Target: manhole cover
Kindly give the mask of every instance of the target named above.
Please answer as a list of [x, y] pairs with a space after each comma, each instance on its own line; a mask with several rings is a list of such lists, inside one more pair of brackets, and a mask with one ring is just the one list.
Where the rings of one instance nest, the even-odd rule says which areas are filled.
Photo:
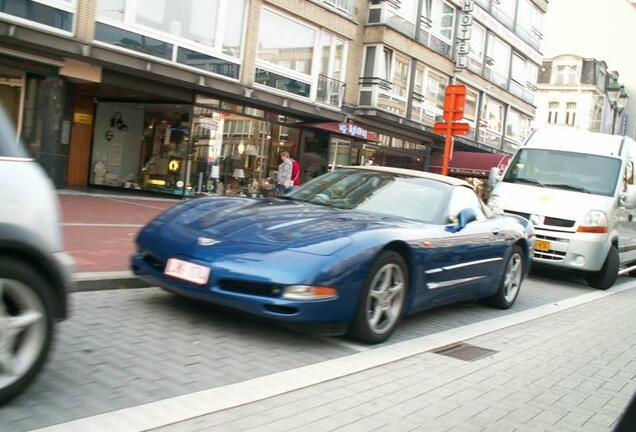
[[465, 361], [475, 361], [490, 356], [494, 355], [497, 351], [463, 343], [450, 346], [432, 352], [443, 355], [444, 355]]

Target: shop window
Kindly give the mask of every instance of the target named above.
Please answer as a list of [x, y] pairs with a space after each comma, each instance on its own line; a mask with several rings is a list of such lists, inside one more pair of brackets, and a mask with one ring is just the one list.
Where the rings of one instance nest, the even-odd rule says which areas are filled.
[[68, 32], [73, 31], [73, 17], [76, 7], [75, 1], [53, 0], [42, 2], [35, 0], [24, 0], [20, 1], [0, 1], [0, 12], [10, 16], [28, 20], [32, 22]]
[[245, 10], [245, 0], [184, 0], [177, 2], [166, 0], [137, 0], [133, 2], [127, 2], [123, 0], [97, 0], [97, 22], [96, 40], [169, 60], [175, 59], [178, 64], [237, 79]]

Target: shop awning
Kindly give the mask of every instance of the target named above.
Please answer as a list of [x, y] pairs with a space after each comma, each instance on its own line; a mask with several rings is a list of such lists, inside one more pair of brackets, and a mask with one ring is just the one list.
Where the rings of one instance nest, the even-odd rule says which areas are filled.
[[324, 122], [320, 123], [314, 123], [305, 125], [306, 127], [318, 129], [364, 141], [377, 143], [379, 140], [378, 134], [370, 131], [360, 126], [350, 122]]
[[[452, 158], [449, 163], [449, 175], [481, 177], [487, 178], [492, 167], [497, 167], [503, 170], [511, 160], [511, 156], [498, 153], [485, 153], [477, 152], [455, 151]], [[429, 171], [435, 173], [441, 173], [442, 157], [441, 153], [432, 155], [429, 167]]]

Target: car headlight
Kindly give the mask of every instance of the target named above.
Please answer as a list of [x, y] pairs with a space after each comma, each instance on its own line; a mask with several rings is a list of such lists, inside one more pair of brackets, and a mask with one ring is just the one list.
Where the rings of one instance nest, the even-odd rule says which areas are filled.
[[495, 213], [498, 214], [502, 214], [503, 210], [501, 206], [501, 202], [500, 197], [499, 195], [494, 195], [494, 194], [489, 197], [488, 203], [488, 207]]
[[291, 300], [316, 300], [333, 298], [337, 298], [337, 290], [333, 288], [328, 287], [316, 286], [297, 285], [293, 286], [286, 286], [281, 297]]
[[598, 210], [593, 210], [588, 212], [581, 221], [579, 226], [576, 232], [593, 233], [608, 233], [608, 221], [606, 213], [602, 211]]

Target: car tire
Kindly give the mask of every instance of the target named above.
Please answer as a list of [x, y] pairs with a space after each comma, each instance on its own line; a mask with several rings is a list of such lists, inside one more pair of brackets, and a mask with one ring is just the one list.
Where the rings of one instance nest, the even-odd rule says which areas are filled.
[[348, 336], [353, 339], [368, 344], [378, 344], [388, 339], [394, 331], [402, 317], [407, 299], [409, 283], [409, 272], [405, 260], [399, 253], [392, 251], [384, 251], [378, 257], [372, 266], [365, 280], [363, 289], [360, 296], [355, 317], [349, 328]]
[[599, 271], [586, 273], [586, 279], [589, 285], [600, 290], [606, 290], [613, 286], [617, 279], [620, 263], [620, 259], [618, 250], [616, 246], [612, 244], [602, 267]]
[[519, 294], [525, 271], [525, 254], [520, 246], [514, 245], [506, 257], [506, 262], [497, 292], [493, 296], [482, 299], [481, 302], [485, 305], [500, 309], [509, 309], [514, 303]]
[[[21, 261], [6, 257], [0, 257], [0, 329], [3, 329], [4, 338], [0, 334], [0, 356], [6, 355], [0, 358], [0, 406], [19, 394], [32, 382], [45, 363], [52, 344], [54, 325], [53, 316], [54, 304], [46, 282], [37, 270]], [[6, 363], [7, 355], [21, 361], [17, 365], [13, 362]], [[7, 325], [14, 324], [19, 331], [9, 332]], [[8, 372], [7, 364], [21, 369]], [[12, 333], [16, 337], [6, 337]], [[3, 343], [6, 351], [3, 352]]]

